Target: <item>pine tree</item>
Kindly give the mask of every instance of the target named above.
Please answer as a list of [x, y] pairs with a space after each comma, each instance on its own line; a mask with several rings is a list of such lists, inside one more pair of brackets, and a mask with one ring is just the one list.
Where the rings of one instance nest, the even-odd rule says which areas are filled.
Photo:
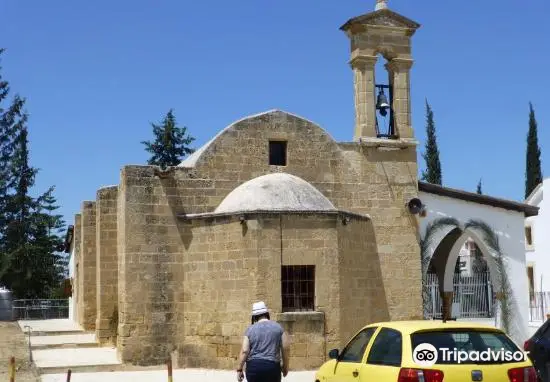
[[175, 116], [172, 109], [170, 109], [160, 125], [152, 123], [154, 137], [154, 141], [141, 141], [146, 147], [146, 151], [152, 154], [147, 164], [160, 166], [162, 168], [178, 165], [186, 155], [192, 154], [195, 150], [188, 146], [196, 139], [189, 135], [186, 127], [177, 127]]
[[538, 128], [534, 110], [532, 103], [529, 103], [530, 110], [529, 117], [529, 127], [527, 139], [526, 162], [525, 198], [527, 198], [537, 186], [542, 182], [543, 178], [541, 166], [541, 151], [538, 142]]
[[35, 295], [41, 295], [45, 297], [50, 297], [59, 290], [62, 280], [67, 274], [67, 270], [68, 263], [66, 258], [61, 254], [63, 250], [63, 232], [65, 228], [65, 223], [61, 215], [54, 213], [59, 208], [53, 195], [54, 188], [52, 187], [45, 193], [37, 198], [36, 207], [32, 215], [31, 237], [32, 236], [30, 249], [32, 252], [33, 264], [33, 282], [31, 288], [27, 288], [27, 293]]
[[436, 137], [436, 130], [434, 121], [433, 112], [427, 100], [426, 101], [426, 125], [427, 139], [425, 147], [425, 153], [422, 155], [426, 163], [426, 170], [422, 172], [422, 179], [429, 183], [442, 185], [442, 171]]
[[477, 185], [477, 191], [476, 189], [477, 194], [483, 194], [482, 189], [482, 180], [480, 179]]
[[[8, 227], [8, 214], [7, 210], [8, 194], [11, 187], [12, 189], [11, 162], [13, 156], [16, 131], [26, 122], [26, 117], [22, 112], [25, 101], [17, 95], [14, 96], [10, 104], [4, 108], [3, 103], [8, 101], [10, 90], [9, 83], [3, 79], [0, 66], [0, 285], [3, 281], [3, 277], [10, 268], [12, 260], [11, 254], [6, 247], [4, 238]], [[4, 50], [0, 49], [0, 60]]]
[[54, 289], [59, 287], [66, 265], [65, 259], [59, 254], [61, 250], [63, 222], [61, 216], [53, 214], [57, 208], [52, 188], [37, 198], [33, 198], [29, 193], [30, 188], [34, 186], [37, 170], [29, 165], [28, 134], [27, 128], [23, 126], [16, 137], [11, 169], [14, 187], [14, 192], [7, 197], [7, 215], [8, 223], [4, 240], [8, 252], [12, 260], [9, 270], [4, 276], [5, 282], [18, 298], [30, 298], [49, 297]]
[[37, 170], [29, 164], [27, 113], [23, 111], [25, 99], [15, 95], [9, 107], [5, 109], [1, 106], [2, 101], [6, 101], [9, 94], [9, 84], [0, 77], [0, 283], [12, 290], [17, 298], [30, 298], [49, 297], [53, 289], [59, 286], [61, 278], [66, 271], [66, 260], [59, 253], [61, 249], [63, 221], [59, 215], [55, 215], [56, 206], [52, 188], [37, 198], [30, 196], [30, 190], [34, 185]]
[[5, 216], [7, 223], [4, 242], [7, 253], [12, 262], [8, 273], [4, 276], [4, 280], [19, 298], [27, 297], [24, 292], [27, 284], [32, 279], [31, 260], [29, 251], [30, 233], [30, 213], [34, 206], [34, 202], [29, 195], [29, 190], [34, 184], [36, 170], [29, 167], [28, 134], [25, 124], [27, 117], [25, 114], [22, 118], [24, 122], [15, 140], [14, 153], [10, 168], [11, 172], [10, 177], [14, 191], [7, 196]]

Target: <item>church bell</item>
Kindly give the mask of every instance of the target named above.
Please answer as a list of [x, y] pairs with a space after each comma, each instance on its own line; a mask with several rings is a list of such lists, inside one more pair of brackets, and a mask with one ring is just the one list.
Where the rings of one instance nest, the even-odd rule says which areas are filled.
[[390, 107], [386, 96], [383, 90], [381, 88], [377, 97], [376, 109], [379, 110], [379, 111], [382, 116], [386, 116], [387, 115], [387, 111]]

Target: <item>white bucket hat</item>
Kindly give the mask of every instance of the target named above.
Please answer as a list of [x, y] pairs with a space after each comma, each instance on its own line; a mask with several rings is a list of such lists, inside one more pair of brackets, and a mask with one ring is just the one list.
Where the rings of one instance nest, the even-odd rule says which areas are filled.
[[263, 314], [268, 313], [268, 310], [266, 305], [263, 301], [259, 301], [259, 302], [254, 303], [252, 309], [252, 316], [255, 316]]

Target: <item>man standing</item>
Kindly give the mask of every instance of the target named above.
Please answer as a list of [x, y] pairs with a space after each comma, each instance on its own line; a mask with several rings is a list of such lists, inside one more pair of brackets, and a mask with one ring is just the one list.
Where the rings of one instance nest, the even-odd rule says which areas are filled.
[[289, 345], [287, 335], [281, 325], [276, 322], [270, 320], [270, 315], [264, 301], [253, 303], [251, 324], [246, 331], [243, 341], [237, 369], [237, 373], [238, 381], [241, 382], [244, 378], [243, 367], [246, 361], [246, 377], [248, 382], [281, 382], [281, 371], [284, 378], [288, 373]]

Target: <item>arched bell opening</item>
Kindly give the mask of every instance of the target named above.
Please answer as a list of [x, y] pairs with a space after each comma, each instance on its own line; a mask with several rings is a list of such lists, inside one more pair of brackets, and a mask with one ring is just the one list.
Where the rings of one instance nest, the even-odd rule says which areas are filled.
[[394, 108], [393, 75], [389, 63], [391, 55], [385, 52], [377, 53], [377, 61], [374, 70], [374, 77], [375, 81], [374, 85], [375, 107], [375, 126], [377, 138], [392, 139], [398, 139], [395, 127]]

